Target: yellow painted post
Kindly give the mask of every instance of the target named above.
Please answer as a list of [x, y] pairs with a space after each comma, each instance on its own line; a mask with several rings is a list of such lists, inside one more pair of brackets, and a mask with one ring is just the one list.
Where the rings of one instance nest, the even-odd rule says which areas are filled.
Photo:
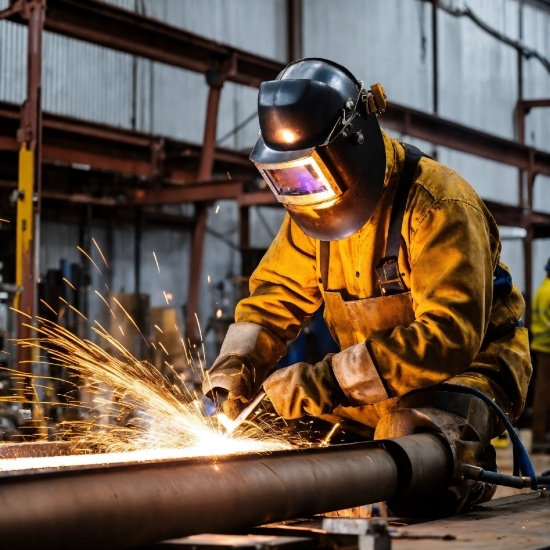
[[[27, 144], [23, 142], [19, 155], [18, 199], [17, 204], [16, 249], [16, 285], [24, 288], [34, 284], [33, 263], [33, 219], [34, 167], [34, 151], [27, 149]], [[32, 316], [32, 300], [27, 299], [18, 292], [15, 298], [15, 307]]]

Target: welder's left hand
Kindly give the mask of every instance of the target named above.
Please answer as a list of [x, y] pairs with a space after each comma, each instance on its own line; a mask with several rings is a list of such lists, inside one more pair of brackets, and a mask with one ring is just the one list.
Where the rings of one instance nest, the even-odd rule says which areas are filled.
[[264, 381], [263, 387], [278, 414], [285, 419], [295, 419], [307, 415], [318, 417], [331, 412], [339, 405], [347, 401], [343, 392], [337, 382], [332, 370], [329, 355], [324, 360], [313, 365], [302, 362], [293, 365], [276, 371]]

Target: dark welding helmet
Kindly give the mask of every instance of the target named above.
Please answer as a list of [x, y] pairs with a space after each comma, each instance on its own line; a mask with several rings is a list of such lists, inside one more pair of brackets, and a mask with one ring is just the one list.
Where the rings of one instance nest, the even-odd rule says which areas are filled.
[[262, 83], [259, 91], [258, 104], [260, 134], [250, 157], [277, 198], [300, 228], [309, 236], [323, 240], [336, 240], [346, 238], [360, 229], [372, 215], [383, 191], [386, 161], [384, 142], [376, 116], [385, 109], [385, 95], [381, 85], [374, 85], [368, 90], [344, 67], [325, 59], [309, 58], [290, 63], [278, 76], [276, 80]]

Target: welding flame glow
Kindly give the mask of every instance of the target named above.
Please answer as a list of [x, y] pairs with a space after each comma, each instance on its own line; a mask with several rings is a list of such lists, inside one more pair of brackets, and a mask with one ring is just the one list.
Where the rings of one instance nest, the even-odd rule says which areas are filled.
[[[19, 346], [31, 349], [31, 363], [60, 367], [69, 373], [77, 396], [84, 388], [92, 397], [91, 404], [81, 402], [69, 392], [65, 397], [78, 413], [79, 420], [68, 420], [57, 425], [57, 439], [69, 446], [71, 454], [60, 456], [41, 456], [25, 457], [23, 450], [19, 458], [0, 458], [0, 471], [9, 471], [173, 459], [203, 456], [219, 456], [244, 453], [265, 453], [309, 444], [297, 436], [290, 437], [275, 427], [274, 413], [252, 415], [254, 420], [244, 422], [231, 433], [226, 432], [227, 420], [221, 413], [210, 416], [196, 392], [191, 393], [178, 373], [165, 361], [173, 376], [165, 376], [149, 362], [139, 360], [99, 323], [94, 321], [92, 327], [102, 345], [80, 338], [55, 322], [41, 317], [34, 319], [26, 313], [12, 308], [22, 317], [25, 325], [31, 329], [33, 337], [16, 341]], [[203, 376], [206, 357], [199, 317], [195, 314], [200, 336], [199, 346], [181, 341], [188, 365]], [[30, 404], [39, 408], [43, 404], [38, 399], [38, 388], [45, 376], [11, 369], [12, 378], [37, 399]], [[148, 341], [134, 320], [118, 300], [111, 297], [146, 344], [156, 349], [155, 343]], [[117, 316], [107, 300], [95, 289], [95, 294], [101, 299], [116, 323]], [[87, 251], [77, 248], [102, 276], [100, 268]], [[83, 314], [60, 296], [59, 300], [87, 321]], [[97, 242], [92, 239], [106, 268], [110, 268]], [[21, 400], [20, 396], [0, 397], [0, 401]], [[44, 301], [40, 301], [59, 319], [57, 311]], [[160, 272], [157, 254], [153, 252], [156, 268]], [[163, 291], [167, 304], [173, 295]], [[158, 344], [169, 357], [166, 347], [159, 340]], [[118, 325], [120, 332], [124, 335], [122, 326]], [[162, 335], [164, 330], [155, 326]], [[72, 282], [63, 280], [73, 288]], [[222, 313], [219, 308], [216, 317]]]
[[[173, 384], [150, 363], [138, 360], [98, 323], [93, 329], [118, 355], [112, 355], [91, 341], [81, 339], [57, 324], [38, 317], [37, 337], [19, 341], [19, 345], [36, 349], [43, 361], [72, 370], [86, 380], [87, 387], [95, 393], [94, 404], [107, 412], [107, 419], [116, 416], [124, 422], [113, 423], [100, 419], [65, 422], [60, 427], [61, 439], [73, 442], [75, 455], [51, 457], [0, 459], [0, 471], [43, 468], [87, 464], [101, 464], [198, 456], [217, 456], [253, 452], [268, 452], [292, 448], [286, 437], [277, 434], [267, 422], [245, 423], [229, 436], [217, 416], [208, 416], [203, 404], [182, 384]], [[105, 385], [113, 389], [108, 399], [104, 391]]]

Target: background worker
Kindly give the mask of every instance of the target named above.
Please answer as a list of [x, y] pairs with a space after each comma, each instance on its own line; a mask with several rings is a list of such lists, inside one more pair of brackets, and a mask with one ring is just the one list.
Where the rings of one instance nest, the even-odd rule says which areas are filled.
[[545, 266], [546, 276], [536, 293], [533, 302], [531, 332], [532, 336], [531, 348], [535, 355], [536, 367], [537, 367], [534, 382], [533, 413], [532, 423], [533, 439], [532, 448], [534, 452], [541, 452], [550, 451], [550, 257]]
[[[279, 232], [250, 281], [251, 295], [236, 306], [235, 321], [229, 330], [220, 353], [204, 383], [205, 394], [222, 399], [224, 412], [234, 418], [262, 385], [277, 412], [285, 419], [309, 416], [351, 419], [377, 429], [375, 437], [394, 436], [393, 423], [385, 420], [411, 392], [446, 382], [479, 388], [515, 419], [522, 411], [531, 371], [527, 330], [520, 326], [525, 303], [500, 258], [500, 239], [496, 223], [471, 186], [452, 170], [423, 155], [418, 149], [389, 138], [380, 128], [376, 117], [385, 108], [385, 96], [378, 84], [368, 91], [347, 69], [327, 60], [307, 59], [291, 63], [275, 80], [261, 84], [258, 103], [261, 133], [250, 157], [288, 214]], [[273, 372], [274, 366], [285, 353], [285, 344], [297, 337], [304, 322], [324, 301], [327, 325], [342, 351], [313, 365], [301, 362]]]

